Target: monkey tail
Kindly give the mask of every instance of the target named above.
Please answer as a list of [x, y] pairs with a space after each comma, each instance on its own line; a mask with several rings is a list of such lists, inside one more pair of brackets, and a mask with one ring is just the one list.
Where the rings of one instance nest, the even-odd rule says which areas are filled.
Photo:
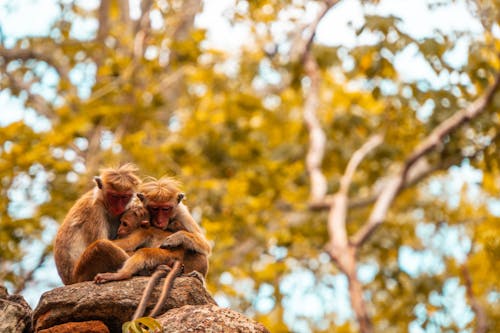
[[168, 266], [160, 265], [151, 277], [146, 288], [143, 293], [143, 295], [137, 308], [131, 320], [135, 320], [138, 318], [142, 317], [145, 311], [148, 302], [151, 296], [154, 287], [160, 278], [166, 275]]
[[149, 316], [154, 318], [158, 314], [166, 301], [172, 287], [174, 279], [181, 274], [183, 270], [183, 266], [179, 260], [174, 260], [173, 266], [171, 270], [166, 277], [160, 297], [157, 303], [151, 312]]

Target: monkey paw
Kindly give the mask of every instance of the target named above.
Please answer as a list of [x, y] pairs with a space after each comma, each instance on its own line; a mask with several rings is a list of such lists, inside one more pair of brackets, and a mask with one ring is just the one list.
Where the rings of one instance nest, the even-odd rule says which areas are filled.
[[121, 278], [115, 273], [99, 273], [94, 277], [94, 281], [96, 284], [100, 284], [112, 281], [121, 280]]

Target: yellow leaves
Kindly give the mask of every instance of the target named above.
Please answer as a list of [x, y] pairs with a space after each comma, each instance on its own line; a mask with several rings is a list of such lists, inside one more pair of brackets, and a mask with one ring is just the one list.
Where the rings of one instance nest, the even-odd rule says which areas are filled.
[[367, 53], [367, 54], [362, 55], [360, 59], [358, 61], [358, 66], [360, 71], [365, 72], [371, 67], [372, 63], [372, 57], [373, 55], [371, 53]]

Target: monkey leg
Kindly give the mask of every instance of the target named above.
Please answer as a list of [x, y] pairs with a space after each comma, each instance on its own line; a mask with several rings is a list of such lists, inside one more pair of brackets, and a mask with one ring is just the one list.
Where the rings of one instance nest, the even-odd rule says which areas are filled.
[[122, 268], [115, 273], [101, 273], [96, 275], [94, 279], [95, 283], [103, 283], [107, 282], [127, 279], [142, 271], [153, 271], [158, 266], [162, 264], [172, 266], [175, 260], [182, 260], [183, 256], [183, 251], [177, 250], [179, 251], [165, 249], [153, 248], [142, 248], [135, 252], [133, 256], [126, 260]]
[[81, 255], [73, 272], [73, 279], [72, 283], [87, 281], [92, 281], [96, 275], [96, 274], [104, 272], [115, 271], [120, 268], [129, 257], [125, 251], [113, 244], [110, 240], [102, 239], [103, 240], [98, 240], [90, 244]]
[[206, 255], [196, 252], [191, 251], [187, 251], [184, 256], [184, 272], [187, 273], [198, 272], [201, 276], [206, 277], [208, 270], [208, 258]]

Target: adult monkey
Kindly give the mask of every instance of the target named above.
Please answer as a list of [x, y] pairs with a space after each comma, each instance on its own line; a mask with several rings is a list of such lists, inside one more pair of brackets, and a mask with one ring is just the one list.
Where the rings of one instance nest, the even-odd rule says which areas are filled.
[[163, 177], [158, 180], [152, 179], [141, 184], [140, 191], [144, 198], [144, 204], [149, 212], [150, 216], [151, 225], [160, 229], [172, 232], [174, 233], [163, 242], [162, 247], [166, 248], [179, 246], [188, 242], [192, 243], [192, 248], [197, 248], [208, 256], [211, 251], [211, 247], [208, 241], [203, 234], [201, 229], [191, 215], [188, 209], [183, 203], [184, 194], [180, 192], [180, 182], [171, 177]]
[[96, 186], [77, 200], [66, 216], [56, 236], [54, 246], [54, 257], [57, 269], [62, 281], [66, 285], [76, 282], [73, 274], [82, 254], [90, 244], [99, 239], [115, 239], [120, 222], [119, 218], [141, 182], [136, 174], [138, 170], [135, 165], [129, 163], [117, 168], [108, 168], [101, 170], [99, 177], [95, 177]]

